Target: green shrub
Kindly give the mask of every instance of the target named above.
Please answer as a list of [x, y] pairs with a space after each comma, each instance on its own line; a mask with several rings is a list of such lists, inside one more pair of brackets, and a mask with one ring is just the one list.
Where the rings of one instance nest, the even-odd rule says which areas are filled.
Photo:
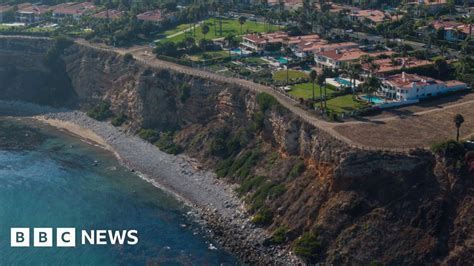
[[173, 134], [170, 132], [164, 132], [162, 133], [161, 133], [158, 140], [154, 142], [154, 145], [158, 147], [161, 150], [167, 153], [176, 155], [182, 151], [182, 147], [173, 142]]
[[289, 177], [292, 178], [298, 177], [300, 175], [305, 171], [305, 165], [303, 161], [298, 161], [292, 168], [288, 174]]
[[262, 130], [264, 127], [264, 116], [262, 112], [257, 112], [253, 114], [252, 117], [251, 131], [255, 132], [258, 131]]
[[318, 256], [318, 254], [321, 250], [321, 245], [317, 240], [315, 235], [310, 233], [305, 233], [297, 239], [294, 243], [294, 251], [297, 256], [299, 256], [305, 260], [310, 263], [314, 263], [316, 260]]
[[189, 84], [185, 83], [183, 83], [179, 88], [179, 98], [181, 102], [181, 103], [185, 103], [188, 98], [190, 97], [191, 93], [191, 88]]
[[109, 104], [105, 102], [101, 102], [101, 103], [94, 107], [90, 110], [87, 113], [88, 116], [99, 121], [102, 121], [112, 116], [113, 116], [113, 114], [110, 110], [110, 106]]
[[129, 62], [133, 61], [134, 59], [133, 55], [129, 53], [126, 53], [123, 58], [124, 62], [128, 63]]
[[141, 138], [151, 143], [155, 143], [160, 137], [160, 136], [159, 132], [153, 129], [143, 129], [143, 128], [139, 130], [138, 135]]
[[270, 225], [272, 222], [273, 218], [273, 214], [269, 209], [265, 208], [261, 210], [252, 218], [252, 222], [257, 225], [264, 226]]
[[273, 233], [271, 239], [272, 239], [272, 243], [278, 245], [285, 243], [287, 240], [286, 234], [288, 233], [288, 228], [285, 226], [280, 226], [282, 227], [278, 227]]
[[234, 158], [228, 158], [226, 159], [221, 161], [217, 164], [216, 169], [216, 173], [218, 177], [224, 177], [228, 175], [229, 170], [232, 165], [234, 161]]
[[120, 115], [113, 118], [111, 122], [112, 125], [117, 127], [122, 125], [126, 120], [127, 118], [124, 114], [120, 114]]
[[258, 187], [264, 182], [265, 178], [262, 176], [256, 176], [254, 177], [253, 177], [245, 179], [237, 190], [237, 192], [241, 195], [246, 193]]
[[258, 93], [256, 97], [256, 100], [260, 107], [260, 109], [263, 113], [264, 112], [274, 106], [279, 105], [278, 101], [271, 95], [263, 92], [262, 93]]
[[452, 140], [447, 140], [449, 141], [446, 141], [434, 144], [431, 148], [432, 152], [437, 154], [441, 154], [444, 156], [452, 158], [460, 158], [465, 155], [463, 154], [465, 153], [464, 146], [460, 143], [456, 141]]
[[279, 196], [285, 192], [286, 191], [286, 187], [282, 184], [276, 184], [269, 182], [265, 182], [267, 183], [260, 184], [257, 190], [248, 200], [251, 204], [251, 210], [255, 211], [263, 207], [265, 202], [268, 198], [275, 198]]

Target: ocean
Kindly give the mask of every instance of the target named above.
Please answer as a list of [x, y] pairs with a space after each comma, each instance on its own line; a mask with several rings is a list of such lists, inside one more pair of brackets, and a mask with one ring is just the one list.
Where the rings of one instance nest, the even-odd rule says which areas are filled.
[[[26, 120], [0, 119], [0, 265], [147, 265], [151, 264], [168, 265], [234, 265], [239, 263], [234, 256], [226, 252], [206, 237], [200, 225], [187, 215], [189, 209], [170, 195], [139, 178], [136, 174], [121, 166], [112, 153], [85, 142], [80, 139], [48, 126]], [[75, 248], [47, 247], [10, 247], [10, 228], [24, 228], [53, 228], [74, 227], [76, 231], [87, 230], [137, 230], [139, 241], [137, 245], [81, 245], [80, 235], [77, 231], [77, 244]]]

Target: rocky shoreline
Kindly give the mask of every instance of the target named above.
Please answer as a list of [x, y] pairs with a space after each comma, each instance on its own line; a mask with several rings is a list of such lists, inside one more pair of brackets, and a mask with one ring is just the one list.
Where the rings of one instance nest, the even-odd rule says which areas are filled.
[[[198, 162], [184, 155], [175, 156], [164, 153], [153, 145], [135, 136], [126, 133], [106, 122], [100, 122], [90, 118], [82, 112], [55, 108], [22, 102], [0, 101], [0, 116], [29, 117], [44, 121], [51, 125], [65, 129], [71, 124], [92, 132], [103, 140], [107, 148], [114, 152], [123, 164], [132, 171], [138, 172], [140, 176], [152, 184], [173, 194], [193, 209], [190, 214], [195, 216], [201, 222], [211, 236], [215, 240], [227, 250], [235, 254], [245, 263], [258, 264], [291, 265], [302, 264], [288, 249], [279, 247], [267, 247], [262, 244], [269, 237], [268, 232], [261, 228], [256, 227], [251, 223], [243, 203], [234, 192], [234, 187], [219, 179], [211, 172], [200, 168]], [[70, 130], [73, 134], [82, 135], [74, 130]], [[63, 122], [62, 126], [57, 125]]]

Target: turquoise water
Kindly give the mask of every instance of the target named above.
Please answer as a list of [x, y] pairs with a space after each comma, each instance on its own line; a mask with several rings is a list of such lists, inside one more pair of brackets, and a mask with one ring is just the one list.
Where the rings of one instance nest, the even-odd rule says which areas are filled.
[[233, 53], [240, 54], [242, 51], [240, 48], [235, 48], [230, 51]]
[[351, 86], [351, 82], [347, 80], [339, 78], [338, 76], [337, 78], [333, 79], [337, 82], [343, 85], [344, 86], [349, 87]]
[[277, 57], [277, 61], [281, 64], [288, 64], [289, 61], [287, 59], [283, 57], [279, 57], [278, 59]]
[[376, 96], [362, 95], [364, 96], [359, 96], [363, 99], [369, 102], [377, 104], [380, 104], [385, 102], [385, 100], [377, 96]]
[[[151, 185], [121, 166], [110, 153], [82, 142], [80, 140], [43, 126], [39, 129], [0, 120], [0, 265], [141, 265], [150, 264], [173, 265], [222, 265], [232, 265], [238, 263], [233, 256], [223, 251], [209, 249], [209, 242], [200, 232], [200, 227], [183, 214], [189, 210], [169, 195]], [[139, 242], [136, 246], [107, 245], [103, 246], [79, 245], [75, 248], [10, 248], [10, 227], [74, 227], [78, 230], [110, 229], [115, 230], [138, 230]], [[98, 161], [98, 166], [94, 166], [94, 161]]]

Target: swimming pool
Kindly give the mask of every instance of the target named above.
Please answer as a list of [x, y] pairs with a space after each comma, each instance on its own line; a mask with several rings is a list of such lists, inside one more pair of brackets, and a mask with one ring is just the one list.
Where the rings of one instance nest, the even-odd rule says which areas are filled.
[[278, 59], [277, 57], [277, 61], [281, 64], [288, 64], [288, 59], [287, 59], [283, 57], [279, 57]]
[[239, 48], [235, 48], [231, 50], [231, 53], [236, 54], [241, 54], [242, 50]]
[[351, 86], [351, 82], [347, 80], [346, 80], [338, 77], [334, 79], [335, 81], [344, 86], [349, 87]]
[[377, 96], [364, 95], [359, 97], [366, 101], [377, 104], [381, 104], [386, 102], [385, 101], [384, 99]]

